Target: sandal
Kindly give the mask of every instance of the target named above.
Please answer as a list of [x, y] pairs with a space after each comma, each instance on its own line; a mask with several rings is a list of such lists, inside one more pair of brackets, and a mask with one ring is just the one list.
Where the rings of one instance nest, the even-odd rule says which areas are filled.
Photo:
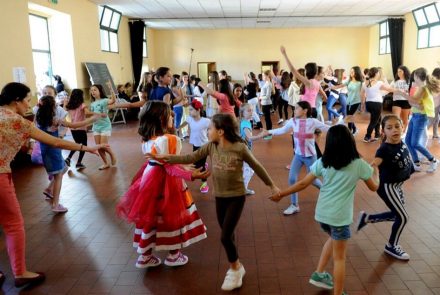
[[111, 167], [107, 164], [108, 165], [103, 165], [98, 168], [100, 170], [104, 170], [109, 168]]
[[37, 285], [41, 283], [45, 280], [45, 274], [40, 272], [37, 272], [38, 276], [31, 278], [15, 278], [15, 286], [16, 288], [20, 288], [25, 286], [28, 287]]
[[45, 199], [48, 200], [53, 200], [54, 197], [53, 196], [51, 193], [45, 190], [46, 191], [43, 191], [44, 196], [45, 194]]
[[60, 213], [65, 213], [69, 210], [67, 208], [60, 204], [58, 204], [58, 205], [52, 208], [52, 211], [57, 214]]

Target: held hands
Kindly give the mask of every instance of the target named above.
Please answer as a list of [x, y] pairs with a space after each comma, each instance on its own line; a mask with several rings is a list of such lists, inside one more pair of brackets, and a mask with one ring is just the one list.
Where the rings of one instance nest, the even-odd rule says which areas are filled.
[[192, 176], [191, 176], [193, 180], [196, 179], [207, 179], [211, 174], [212, 173], [208, 170], [206, 170], [202, 172], [203, 167], [200, 167], [200, 168], [192, 170]]
[[275, 185], [271, 187], [272, 193], [272, 195], [268, 198], [271, 200], [275, 202], [279, 202], [284, 196], [281, 195], [281, 193], [280, 189], [276, 186]]
[[110, 147], [109, 144], [99, 144], [91, 147], [87, 146], [83, 146], [83, 151], [90, 152], [88, 153], [94, 154], [98, 156], [99, 156], [99, 154], [98, 150], [103, 149], [108, 149]]

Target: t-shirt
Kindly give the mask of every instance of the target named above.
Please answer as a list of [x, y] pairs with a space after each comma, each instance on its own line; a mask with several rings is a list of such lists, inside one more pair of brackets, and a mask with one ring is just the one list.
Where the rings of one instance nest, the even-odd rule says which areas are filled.
[[[216, 98], [218, 100], [219, 106], [219, 112], [222, 113], [229, 113], [235, 115], [234, 109], [235, 105], [231, 105], [229, 102], [229, 99], [227, 95], [223, 93], [217, 92], [219, 91], [214, 91], [212, 94], [212, 96]], [[236, 102], [240, 107], [241, 103], [242, 102], [237, 101]]]
[[380, 89], [381, 87], [384, 83], [382, 81], [378, 81], [372, 86], [367, 86], [369, 82], [366, 82], [363, 87], [364, 90], [366, 95], [366, 102], [378, 102], [383, 103], [383, 98], [382, 93]]
[[347, 86], [348, 93], [347, 100], [347, 105], [353, 105], [359, 103], [361, 103], [360, 92], [362, 86], [362, 82], [358, 81], [353, 81], [347, 80], [349, 81], [345, 81], [343, 84]]
[[227, 147], [220, 147], [220, 145], [212, 142], [207, 143], [209, 144], [204, 145], [198, 150], [191, 154], [180, 156], [175, 156], [171, 157], [169, 163], [180, 163], [185, 164], [194, 163], [210, 155], [212, 163], [211, 167], [215, 194], [216, 197], [231, 197], [244, 196], [246, 192], [243, 180], [243, 161], [249, 164], [249, 165], [263, 181], [268, 186], [273, 185], [273, 182], [264, 167], [257, 161], [244, 143], [240, 142], [236, 142]]
[[240, 134], [243, 140], [246, 142], [249, 149], [252, 150], [252, 140], [247, 140], [246, 137], [245, 129], [250, 129], [248, 130], [252, 131], [252, 125], [250, 121], [248, 120], [243, 119], [240, 123]]
[[[92, 102], [90, 108], [91, 112], [108, 114], [108, 105], [109, 99], [105, 98], [101, 98]], [[112, 127], [111, 126], [111, 122], [108, 116], [104, 118], [99, 118], [98, 120], [93, 123], [92, 131], [97, 132], [102, 132], [111, 131]]]
[[168, 94], [170, 94], [170, 102], [174, 97], [174, 96], [170, 88], [166, 87], [158, 86], [154, 88], [153, 88], [149, 95], [148, 100], [153, 100], [164, 101], [164, 96]]
[[265, 81], [265, 83], [261, 88], [260, 95], [261, 105], [271, 105], [272, 103], [271, 97], [272, 93], [272, 83], [268, 81]]
[[284, 125], [284, 126], [276, 129], [268, 130], [269, 133], [273, 135], [279, 135], [284, 134], [288, 132], [293, 131], [293, 135], [295, 148], [295, 154], [307, 157], [310, 157], [316, 155], [315, 140], [315, 135], [314, 133], [317, 128], [325, 132], [331, 127], [314, 118], [300, 119], [294, 118], [290, 118]]
[[24, 118], [18, 114], [4, 107], [0, 107], [0, 147], [1, 145], [0, 154], [0, 173], [11, 173], [10, 163], [13, 160], [17, 153], [29, 138], [31, 133], [32, 127], [32, 123]]
[[[65, 126], [61, 126], [61, 122], [65, 120], [65, 119], [68, 114], [68, 112], [61, 107], [60, 106], [56, 106], [55, 113], [55, 115], [53, 119], [53, 125], [47, 128], [43, 128], [37, 124], [37, 128], [50, 132], [54, 132], [58, 130], [60, 134], [62, 129], [63, 131]], [[33, 112], [36, 115], [38, 111], [39, 107], [34, 105]]]
[[414, 113], [425, 114], [429, 117], [434, 117], [435, 115], [435, 109], [433, 97], [430, 91], [424, 86], [423, 88], [423, 92], [422, 97], [420, 101], [421, 108], [420, 108], [413, 106], [411, 110]]
[[[409, 85], [406, 80], [396, 80], [398, 81], [394, 81], [391, 83], [391, 87], [395, 88], [403, 92], [408, 93], [409, 87]], [[401, 100], [405, 100], [406, 101], [407, 99], [401, 95], [396, 93], [393, 93], [393, 101]]]
[[397, 144], [392, 144], [383, 142], [377, 151], [375, 157], [382, 159], [382, 163], [379, 166], [379, 176], [381, 184], [384, 183], [395, 183], [402, 182], [410, 178], [411, 173], [413, 173], [414, 169], [410, 155], [407, 147], [405, 143], [401, 142]]
[[247, 93], [248, 91], [247, 98], [250, 99], [257, 97], [257, 84], [253, 82], [249, 82], [247, 86], [246, 87]]
[[343, 226], [351, 224], [353, 219], [353, 211], [354, 193], [358, 179], [367, 180], [373, 175], [373, 168], [367, 162], [362, 159], [355, 159], [347, 166], [337, 170], [332, 167], [324, 168], [321, 157], [310, 168], [311, 173], [317, 177], [323, 177], [323, 184], [320, 191], [315, 211], [315, 219], [319, 222], [328, 224], [334, 226]]
[[315, 79], [310, 79], [309, 82], [311, 83], [310, 87], [305, 87], [305, 91], [304, 94], [301, 99], [302, 101], [306, 101], [309, 102], [312, 108], [316, 108], [316, 98], [320, 88], [320, 82]]
[[210, 123], [210, 119], [202, 117], [197, 121], [192, 117], [188, 116], [186, 120], [190, 128], [190, 132], [189, 143], [196, 147], [200, 147], [209, 142], [207, 134]]
[[[86, 106], [83, 102], [78, 108], [72, 110], [68, 110], [69, 115], [71, 119], [71, 122], [74, 123], [83, 121], [86, 119], [85, 110]], [[85, 126], [77, 128], [70, 128], [73, 130], [87, 130], [87, 127]]]

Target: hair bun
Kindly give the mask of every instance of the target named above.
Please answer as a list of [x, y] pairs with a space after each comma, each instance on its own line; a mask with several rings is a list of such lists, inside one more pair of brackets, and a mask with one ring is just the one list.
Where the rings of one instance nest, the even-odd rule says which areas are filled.
[[203, 106], [201, 102], [195, 99], [191, 102], [191, 105], [194, 109], [199, 110], [203, 108]]

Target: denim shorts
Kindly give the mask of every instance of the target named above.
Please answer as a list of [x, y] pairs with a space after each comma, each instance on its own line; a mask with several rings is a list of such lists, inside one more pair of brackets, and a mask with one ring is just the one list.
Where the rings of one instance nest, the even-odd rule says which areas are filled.
[[332, 239], [335, 240], [348, 240], [351, 236], [350, 228], [349, 225], [341, 226], [332, 226], [324, 223], [320, 223], [322, 230], [329, 234]]

